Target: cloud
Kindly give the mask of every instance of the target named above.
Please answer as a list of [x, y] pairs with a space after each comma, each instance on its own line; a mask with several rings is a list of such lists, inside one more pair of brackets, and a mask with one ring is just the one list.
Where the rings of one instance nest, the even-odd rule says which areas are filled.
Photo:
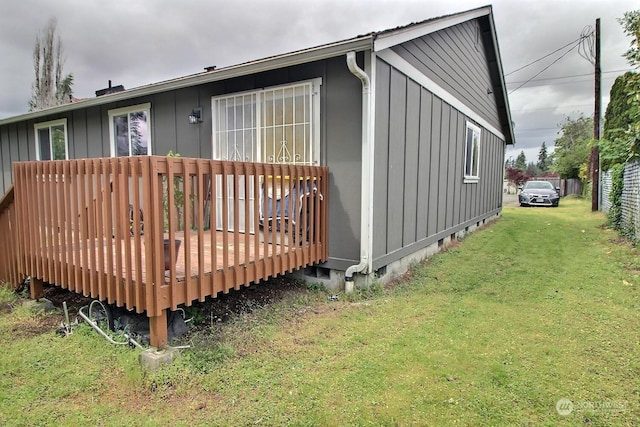
[[[456, 1], [310, 0], [306, 1], [260, 0], [230, 2], [199, 0], [184, 1], [152, 0], [98, 2], [77, 0], [60, 0], [52, 1], [22, 0], [3, 2], [0, 7], [0, 91], [0, 118], [25, 113], [33, 79], [32, 52], [35, 34], [46, 25], [49, 17], [56, 16], [66, 52], [65, 71], [75, 74], [74, 93], [76, 97], [93, 97], [96, 90], [106, 87], [109, 81], [130, 88], [199, 72], [209, 65], [226, 66], [327, 43], [430, 18], [486, 5], [487, 0], [468, 0]], [[616, 19], [638, 6], [633, 1], [621, 0], [615, 2], [585, 1], [495, 0], [493, 8], [504, 70], [508, 73], [578, 38], [585, 25], [594, 25], [596, 17], [602, 18], [603, 72], [629, 68], [622, 56], [629, 43]], [[518, 150], [538, 147], [545, 140], [549, 146], [557, 135], [556, 127], [567, 114], [593, 114], [593, 96], [592, 65], [573, 51], [538, 77], [539, 81], [532, 82], [509, 95]], [[550, 61], [542, 62], [506, 77], [510, 91], [531, 77]], [[607, 100], [609, 89], [617, 74], [605, 72], [603, 80], [603, 99]]]

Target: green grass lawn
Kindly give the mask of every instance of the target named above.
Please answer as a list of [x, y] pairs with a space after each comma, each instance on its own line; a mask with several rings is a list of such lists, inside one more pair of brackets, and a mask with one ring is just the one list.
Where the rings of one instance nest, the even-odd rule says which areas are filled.
[[[86, 326], [77, 328], [70, 337], [55, 336], [50, 316], [33, 315], [26, 304], [6, 291], [0, 292], [0, 425], [21, 425], [297, 425], [637, 425], [640, 415], [640, 297], [640, 261], [637, 250], [603, 227], [604, 216], [591, 213], [586, 201], [564, 199], [558, 209], [505, 208], [501, 219], [413, 269], [403, 281], [387, 289], [377, 289], [328, 301], [325, 292], [311, 291], [242, 317], [212, 333], [194, 336], [194, 348], [170, 367], [154, 374], [141, 374], [135, 350], [111, 346]], [[560, 399], [570, 399], [572, 412], [561, 416], [555, 407]]]

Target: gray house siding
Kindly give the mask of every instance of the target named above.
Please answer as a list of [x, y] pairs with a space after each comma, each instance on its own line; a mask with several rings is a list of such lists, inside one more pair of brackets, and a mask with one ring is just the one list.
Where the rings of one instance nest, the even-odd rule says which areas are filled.
[[482, 128], [480, 155], [479, 181], [475, 183], [464, 183], [464, 151], [467, 117], [456, 109], [384, 61], [378, 58], [376, 65], [374, 212], [374, 235], [373, 264], [376, 269], [451, 235], [499, 211], [502, 203], [502, 167], [504, 159], [504, 140]]
[[498, 129], [502, 129], [496, 101], [497, 94], [488, 93], [490, 88], [493, 92], [493, 85], [487, 60], [489, 52], [485, 52], [485, 45], [483, 41], [481, 20], [487, 18], [481, 18], [460, 24], [393, 47], [392, 50], [440, 86], [446, 89], [467, 106], [477, 112], [480, 116]]
[[[320, 50], [300, 51], [300, 63], [288, 62], [288, 57], [269, 59], [269, 67], [283, 67], [264, 71], [261, 61], [237, 69], [251, 74], [214, 81], [225, 76], [237, 75], [234, 67], [209, 76], [204, 73], [179, 81], [190, 86], [184, 87], [172, 81], [104, 99], [105, 105], [95, 101], [58, 114], [39, 117], [37, 123], [66, 118], [69, 158], [107, 157], [111, 155], [108, 111], [150, 102], [151, 152], [159, 156], [172, 151], [188, 157], [212, 158], [212, 97], [320, 78], [320, 163], [329, 166], [329, 258], [323, 267], [342, 271], [360, 260], [362, 149], [362, 88], [360, 80], [349, 72], [344, 53], [357, 49], [359, 66], [365, 69], [363, 49], [376, 49], [373, 100], [375, 150], [373, 162], [373, 268], [378, 269], [498, 213], [502, 202], [502, 176], [505, 140], [512, 142], [512, 131], [490, 15], [489, 14], [407, 41], [406, 37], [394, 38], [404, 31], [391, 31], [391, 42], [402, 43], [389, 48], [383, 48], [386, 33], [382, 33], [378, 50], [375, 34], [365, 41], [349, 41], [348, 49], [338, 55], [341, 45], [329, 45]], [[36, 159], [34, 119], [0, 125], [0, 144], [1, 188], [4, 192], [11, 184], [11, 162]], [[479, 181], [464, 183], [465, 142], [467, 120], [482, 128], [479, 164]], [[203, 122], [195, 126], [188, 123], [187, 117], [193, 108], [201, 108]], [[415, 27], [424, 35], [430, 26], [419, 24]], [[124, 99], [133, 93], [140, 97]]]
[[15, 123], [0, 127], [0, 164], [2, 167], [2, 180], [3, 190], [2, 195], [12, 184], [12, 172], [11, 163], [15, 161], [28, 160], [35, 156], [35, 151], [33, 131], [29, 132], [27, 123], [22, 122]]
[[327, 80], [323, 80], [321, 102], [322, 127], [321, 132], [323, 136], [321, 154], [327, 157], [322, 160], [329, 168], [329, 260], [323, 267], [344, 270], [349, 266], [358, 262], [360, 253], [360, 211], [361, 207], [362, 133], [361, 123], [362, 111], [362, 89], [360, 81], [348, 71], [344, 56], [325, 62], [326, 68], [324, 74]]
[[[140, 98], [70, 111], [62, 114], [0, 126], [0, 155], [2, 195], [12, 183], [11, 163], [17, 161], [36, 160], [34, 124], [63, 118], [67, 118], [67, 130], [69, 158], [110, 157], [110, 146], [108, 110], [151, 102], [152, 154], [164, 155], [170, 150], [189, 157], [212, 158], [211, 96], [245, 91], [321, 77], [320, 163], [330, 165], [329, 261], [324, 265], [328, 268], [343, 268], [357, 262], [359, 255], [361, 147], [361, 88], [359, 80], [348, 71], [345, 58], [342, 56], [282, 69], [160, 93]], [[187, 115], [196, 107], [202, 108], [203, 122], [196, 126], [188, 124]], [[358, 58], [362, 64], [363, 55]]]

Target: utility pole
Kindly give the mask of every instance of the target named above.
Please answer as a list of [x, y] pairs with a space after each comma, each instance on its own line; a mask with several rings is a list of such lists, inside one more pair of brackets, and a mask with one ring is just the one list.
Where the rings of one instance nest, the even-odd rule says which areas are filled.
[[594, 72], [595, 76], [595, 92], [594, 115], [594, 137], [595, 143], [591, 150], [590, 164], [592, 187], [592, 211], [598, 211], [599, 207], [599, 150], [597, 144], [600, 139], [601, 96], [601, 78], [600, 55], [600, 18], [597, 17], [595, 31], [595, 68]]

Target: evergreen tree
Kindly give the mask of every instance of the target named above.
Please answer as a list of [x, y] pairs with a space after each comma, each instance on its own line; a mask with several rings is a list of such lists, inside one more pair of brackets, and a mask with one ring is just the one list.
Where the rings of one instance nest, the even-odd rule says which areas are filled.
[[526, 160], [526, 156], [523, 150], [521, 152], [516, 159], [515, 164], [515, 168], [519, 170], [520, 172], [524, 173], [526, 169], [527, 165]]
[[541, 172], [537, 165], [533, 162], [529, 162], [531, 163], [528, 163], [525, 172], [525, 174], [530, 176], [532, 177], [536, 177], [541, 175]]
[[511, 157], [509, 157], [505, 162], [505, 169], [510, 168], [514, 168], [515, 166], [515, 162], [513, 158]]
[[549, 158], [547, 150], [546, 144], [547, 143], [543, 142], [539, 152], [537, 164], [536, 165], [541, 174], [543, 174], [547, 172], [549, 167]]

